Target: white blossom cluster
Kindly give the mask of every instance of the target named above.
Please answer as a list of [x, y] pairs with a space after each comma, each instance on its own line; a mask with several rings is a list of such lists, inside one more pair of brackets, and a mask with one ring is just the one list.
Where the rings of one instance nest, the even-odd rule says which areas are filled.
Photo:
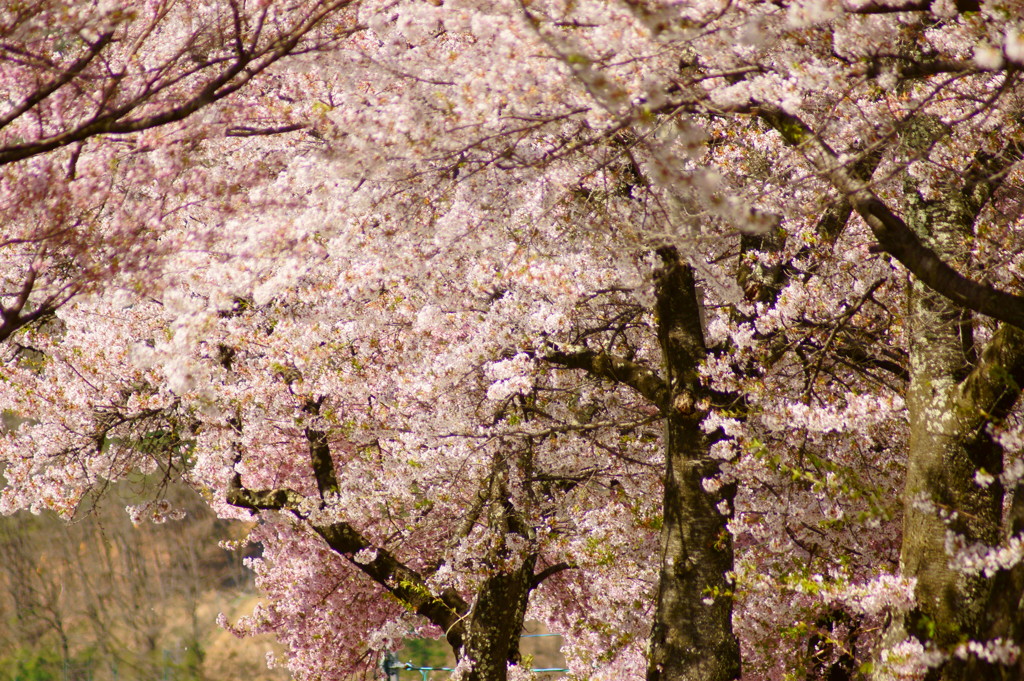
[[491, 363], [487, 366], [485, 370], [487, 376], [494, 381], [487, 391], [487, 398], [496, 401], [502, 401], [515, 394], [524, 394], [532, 388], [533, 382], [530, 375], [534, 368], [533, 360], [524, 353], [519, 353], [512, 358]]
[[926, 646], [915, 638], [907, 638], [881, 652], [877, 678], [887, 681], [916, 681], [922, 679], [929, 670], [941, 664], [948, 657], [944, 653], [930, 646]]
[[987, 577], [993, 577], [998, 571], [1012, 568], [1024, 560], [1024, 535], [1014, 535], [998, 546], [992, 546], [979, 542], [970, 543], [961, 535], [952, 531], [946, 531], [946, 551], [950, 558], [951, 567], [967, 574], [981, 574]]
[[902, 418], [904, 410], [903, 399], [893, 393], [880, 396], [868, 395], [852, 395], [848, 397], [844, 407], [818, 407], [800, 403], [788, 403], [781, 405], [777, 411], [764, 415], [763, 420], [767, 427], [777, 430], [784, 430], [795, 427], [821, 433], [850, 431], [866, 428], [886, 420]]
[[1020, 647], [1012, 641], [1001, 638], [981, 642], [972, 640], [957, 647], [953, 654], [958, 658], [966, 659], [972, 655], [992, 664], [1013, 665], [1020, 656]]
[[137, 526], [145, 522], [151, 522], [155, 524], [161, 524], [171, 520], [181, 520], [185, 518], [186, 514], [184, 510], [179, 508], [174, 508], [170, 501], [164, 499], [160, 499], [140, 504], [126, 506], [125, 510], [133, 525]]
[[917, 579], [894, 575], [882, 574], [862, 584], [852, 583], [828, 585], [823, 588], [821, 593], [826, 602], [839, 603], [856, 612], [868, 615], [875, 615], [885, 612], [899, 613], [909, 611], [915, 603], [914, 591]]

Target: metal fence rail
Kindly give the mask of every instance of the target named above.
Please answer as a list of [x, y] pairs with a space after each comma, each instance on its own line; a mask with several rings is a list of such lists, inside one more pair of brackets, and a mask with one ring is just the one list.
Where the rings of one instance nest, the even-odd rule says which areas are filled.
[[[418, 671], [421, 675], [423, 681], [428, 681], [430, 673], [434, 671], [454, 671], [454, 668], [448, 667], [420, 666], [411, 662], [401, 662], [393, 652], [387, 652], [382, 660], [381, 667], [387, 681], [400, 681], [400, 671]], [[561, 667], [547, 667], [543, 668], [533, 668], [529, 671], [536, 673], [549, 673], [568, 672], [569, 669]], [[531, 635], [523, 635], [519, 638], [560, 637], [560, 634], [533, 634]]]

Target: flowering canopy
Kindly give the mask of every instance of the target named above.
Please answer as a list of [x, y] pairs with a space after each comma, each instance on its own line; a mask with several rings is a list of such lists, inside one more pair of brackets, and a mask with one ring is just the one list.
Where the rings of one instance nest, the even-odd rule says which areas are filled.
[[[1024, 513], [1017, 400], [1024, 381], [1020, 160], [1024, 151], [1023, 8], [1012, 0], [899, 2], [658, 0], [207, 2], [153, 0], [128, 11], [102, 3], [49, 2], [0, 15], [5, 111], [0, 123], [3, 383], [0, 408], [22, 422], [2, 437], [2, 511], [51, 509], [71, 517], [86, 491], [137, 470], [184, 478], [224, 517], [257, 521], [249, 539], [266, 547], [254, 567], [268, 602], [235, 630], [275, 632], [290, 648], [289, 667], [300, 679], [340, 678], [411, 635], [445, 636], [466, 679], [524, 678], [517, 638], [527, 617], [563, 633], [572, 676], [595, 679], [845, 678], [870, 669], [881, 678], [1013, 678], [1019, 671]], [[162, 521], [172, 512], [158, 501], [130, 512]]]

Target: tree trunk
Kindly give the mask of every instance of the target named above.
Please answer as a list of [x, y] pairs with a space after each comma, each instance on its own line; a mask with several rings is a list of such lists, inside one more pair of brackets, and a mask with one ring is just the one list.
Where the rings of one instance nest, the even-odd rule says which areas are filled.
[[910, 422], [909, 458], [904, 496], [905, 507], [901, 565], [904, 574], [917, 578], [917, 609], [908, 617], [907, 631], [922, 640], [932, 641], [946, 651], [965, 638], [977, 638], [986, 598], [987, 581], [950, 569], [946, 545], [947, 529], [956, 532], [970, 542], [998, 543], [1002, 497], [998, 481], [984, 489], [973, 480], [978, 468], [997, 474], [1001, 468], [998, 450], [985, 438], [978, 442], [971, 433], [965, 433], [955, 406], [964, 359], [960, 347], [960, 312], [916, 283], [912, 303], [911, 381], [907, 400]]
[[732, 631], [733, 583], [727, 576], [733, 568], [733, 544], [726, 523], [732, 512], [734, 487], [726, 485], [713, 494], [706, 491], [701, 481], [718, 473], [718, 463], [707, 454], [712, 441], [700, 428], [706, 396], [700, 384], [697, 366], [706, 353], [692, 269], [682, 264], [674, 248], [659, 249], [664, 265], [656, 277], [656, 310], [659, 337], [671, 399], [666, 418], [666, 460], [660, 579], [647, 676], [648, 681], [729, 681], [740, 676], [740, 655], [738, 641]]
[[520, 663], [519, 640], [523, 627], [535, 560], [531, 558], [520, 568], [508, 573], [498, 573], [487, 578], [478, 591], [478, 596], [469, 617], [463, 640], [463, 647], [455, 652], [460, 660], [467, 658], [472, 661], [470, 670], [462, 677], [463, 681], [506, 681], [508, 665]]
[[[1002, 639], [1013, 642], [1019, 647], [1024, 646], [1024, 563], [1019, 563], [1008, 570], [1001, 570], [994, 576], [990, 593], [991, 601], [986, 613], [986, 630], [988, 639]], [[1024, 656], [1020, 656], [1014, 664], [992, 669], [990, 665], [979, 659], [968, 660], [963, 679], [999, 679], [1003, 681], [1018, 681], [1024, 678]], [[1005, 536], [1012, 537], [1024, 533], [1024, 488], [1018, 485], [1013, 494]]]
[[[986, 433], [987, 419], [979, 417], [994, 406], [965, 401], [964, 382], [977, 363], [969, 312], [912, 279], [910, 297], [910, 383], [907, 395], [910, 429], [907, 473], [904, 494], [904, 515], [901, 569], [905, 575], [917, 578], [917, 606], [888, 636], [890, 644], [908, 634], [945, 652], [952, 652], [960, 642], [982, 638], [991, 585], [989, 580], [952, 569], [946, 547], [947, 531], [955, 532], [970, 542], [999, 543], [1003, 494], [999, 480], [984, 488], [974, 480], [979, 468], [997, 476], [1002, 469], [1001, 451]], [[964, 261], [965, 241], [970, 238], [971, 219], [952, 196], [941, 202], [911, 201], [907, 220], [924, 242], [951, 262]], [[930, 678], [967, 679], [965, 662], [954, 658], [930, 673]], [[988, 676], [975, 669], [969, 677], [980, 679]]]
[[520, 664], [519, 643], [533, 581], [537, 555], [531, 552], [522, 557], [508, 548], [505, 539], [510, 536], [530, 541], [532, 532], [511, 500], [507, 484], [507, 461], [497, 464], [491, 479], [490, 504], [487, 523], [496, 537], [486, 558], [492, 571], [477, 588], [475, 600], [470, 610], [448, 633], [459, 662], [468, 661], [470, 666], [461, 678], [465, 681], [503, 681], [507, 680], [508, 666]]

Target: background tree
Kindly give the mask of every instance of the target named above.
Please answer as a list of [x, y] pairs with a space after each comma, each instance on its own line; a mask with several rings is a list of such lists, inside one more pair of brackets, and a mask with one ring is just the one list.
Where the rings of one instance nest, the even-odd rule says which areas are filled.
[[[107, 489], [100, 500], [72, 524], [48, 514], [35, 517], [11, 516], [0, 519], [0, 586], [5, 596], [0, 602], [0, 620], [5, 624], [0, 642], [0, 667], [6, 677], [27, 679], [214, 678], [216, 665], [226, 662], [247, 673], [259, 675], [263, 655], [257, 651], [247, 670], [238, 656], [228, 660], [210, 633], [218, 631], [209, 611], [252, 591], [253, 586], [241, 564], [242, 555], [219, 548], [218, 542], [231, 540], [230, 527], [210, 514], [204, 501], [187, 488], [176, 487], [164, 492], [165, 503], [133, 511], [137, 522], [140, 514], [166, 522], [133, 524], [125, 510], [126, 504], [151, 501], [154, 486], [138, 476]], [[175, 515], [188, 512], [187, 522], [160, 514]]]

